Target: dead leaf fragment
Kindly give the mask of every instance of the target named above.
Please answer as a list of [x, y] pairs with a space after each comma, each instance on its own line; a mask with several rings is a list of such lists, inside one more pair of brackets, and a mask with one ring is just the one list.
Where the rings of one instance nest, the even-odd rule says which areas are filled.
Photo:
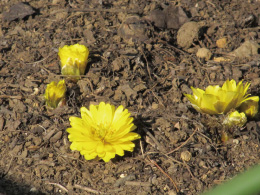
[[118, 34], [126, 41], [132, 40], [133, 42], [144, 41], [148, 39], [146, 32], [147, 25], [145, 21], [138, 16], [134, 15], [132, 16], [128, 16], [125, 21], [121, 24], [118, 30]]
[[197, 40], [199, 36], [199, 28], [200, 30], [198, 23], [194, 22], [187, 22], [178, 30], [177, 37], [177, 44], [182, 47], [185, 48], [189, 48], [195, 40]]
[[16, 4], [11, 7], [10, 6], [10, 11], [8, 12], [4, 12], [3, 14], [3, 18], [4, 20], [9, 22], [17, 19], [22, 19], [27, 16], [34, 14], [35, 12], [32, 7], [24, 3], [21, 2]]
[[132, 89], [128, 84], [123, 85], [121, 88], [120, 86], [120, 90], [122, 90], [124, 92], [128, 99], [132, 98], [135, 99], [137, 95], [137, 92]]
[[159, 28], [178, 29], [186, 22], [190, 21], [189, 20], [186, 14], [182, 8], [183, 7], [178, 7], [170, 5], [166, 9], [162, 10], [155, 10], [151, 11], [149, 15], [143, 18], [153, 23], [154, 25], [155, 26]]
[[214, 56], [213, 61], [218, 62], [227, 62], [231, 61], [231, 59], [223, 57], [215, 57]]

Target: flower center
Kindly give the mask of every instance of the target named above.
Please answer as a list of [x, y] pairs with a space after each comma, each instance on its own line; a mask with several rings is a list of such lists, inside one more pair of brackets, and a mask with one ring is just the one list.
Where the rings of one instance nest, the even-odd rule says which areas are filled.
[[105, 141], [107, 137], [112, 135], [114, 131], [111, 129], [111, 125], [107, 123], [102, 123], [100, 124], [99, 124], [97, 129], [95, 129], [95, 136], [97, 136], [100, 140]]

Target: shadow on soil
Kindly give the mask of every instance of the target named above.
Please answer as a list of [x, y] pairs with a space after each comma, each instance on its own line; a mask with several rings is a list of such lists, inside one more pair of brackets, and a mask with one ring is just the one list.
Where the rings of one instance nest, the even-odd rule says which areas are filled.
[[4, 174], [0, 172], [0, 195], [22, 195], [20, 194], [27, 195], [44, 195], [44, 193], [40, 192], [34, 188], [30, 186], [26, 185], [19, 184], [9, 179], [6, 179], [6, 176], [8, 175], [4, 175]]

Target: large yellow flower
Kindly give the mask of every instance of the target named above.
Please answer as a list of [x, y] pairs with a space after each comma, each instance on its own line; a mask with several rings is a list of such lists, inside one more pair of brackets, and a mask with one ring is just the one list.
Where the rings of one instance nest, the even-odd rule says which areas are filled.
[[58, 83], [54, 81], [53, 81], [49, 84], [47, 86], [44, 96], [47, 106], [52, 107], [50, 108], [55, 108], [59, 106], [60, 105], [64, 104], [65, 100], [66, 91], [66, 87], [65, 80], [60, 80]]
[[69, 141], [72, 142], [70, 148], [73, 150], [78, 150], [84, 156], [86, 160], [90, 160], [96, 158], [102, 159], [106, 162], [115, 157], [116, 154], [120, 156], [124, 156], [124, 150], [133, 152], [135, 145], [132, 141], [140, 138], [139, 134], [131, 132], [137, 128], [133, 123], [133, 119], [127, 109], [125, 109], [122, 105], [115, 109], [115, 106], [102, 102], [98, 105], [90, 105], [90, 109], [83, 107], [81, 109], [81, 118], [75, 117], [70, 117], [70, 123], [72, 127], [67, 129]]
[[65, 45], [64, 47], [60, 48], [59, 49], [58, 55], [59, 55], [61, 63], [61, 71], [63, 75], [82, 75], [86, 72], [85, 71], [87, 64], [89, 52], [88, 48], [86, 46], [78, 44], [74, 44], [76, 45], [69, 45], [71, 46]]
[[235, 109], [239, 107], [242, 103], [251, 100], [255, 100], [256, 96], [252, 97], [247, 97], [251, 94], [246, 94], [248, 89], [250, 85], [251, 84], [247, 82], [244, 86], [241, 80], [237, 85], [235, 80], [230, 80], [232, 81], [227, 80], [223, 85], [221, 88], [219, 85], [212, 86], [208, 86], [205, 91], [201, 89], [198, 88], [196, 89], [192, 87], [191, 88], [193, 92], [193, 95], [188, 94], [184, 94], [189, 100], [194, 108], [198, 111], [202, 113], [213, 114], [225, 114], [231, 110], [231, 109]]

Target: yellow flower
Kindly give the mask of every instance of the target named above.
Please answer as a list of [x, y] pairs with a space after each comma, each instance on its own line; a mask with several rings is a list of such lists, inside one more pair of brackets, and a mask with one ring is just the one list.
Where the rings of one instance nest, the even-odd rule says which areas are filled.
[[247, 98], [247, 100], [243, 102], [239, 108], [240, 113], [241, 112], [244, 112], [247, 116], [252, 118], [258, 113], [259, 103], [259, 96], [255, 96]]
[[229, 127], [236, 126], [241, 127], [247, 122], [247, 118], [244, 112], [239, 113], [238, 111], [234, 111], [230, 113], [229, 113], [225, 119], [224, 118], [223, 124], [228, 126]]
[[133, 119], [127, 109], [125, 109], [122, 105], [115, 109], [115, 106], [102, 102], [98, 105], [90, 105], [90, 109], [83, 107], [81, 109], [81, 118], [75, 117], [70, 117], [70, 123], [72, 127], [67, 129], [69, 141], [72, 142], [70, 148], [73, 150], [78, 150], [84, 156], [86, 160], [90, 160], [95, 158], [102, 159], [106, 162], [115, 157], [116, 154], [120, 156], [124, 156], [124, 150], [133, 152], [135, 145], [132, 141], [140, 138], [139, 134], [131, 132], [137, 128], [133, 123]]
[[86, 46], [78, 44], [74, 44], [76, 45], [72, 45], [68, 46], [68, 45], [63, 46], [65, 47], [59, 48], [58, 56], [59, 55], [61, 63], [61, 69], [62, 75], [82, 75], [86, 72], [85, 71], [87, 64], [89, 52], [88, 48]]
[[246, 101], [252, 99], [250, 98], [251, 97], [247, 98], [250, 94], [246, 94], [247, 91], [250, 85], [250, 83], [246, 83], [244, 86], [241, 80], [237, 85], [235, 80], [230, 80], [232, 81], [227, 80], [223, 85], [221, 88], [219, 85], [212, 86], [208, 86], [205, 91], [201, 89], [198, 88], [196, 89], [192, 87], [191, 88], [193, 92], [193, 95], [188, 94], [184, 94], [189, 100], [194, 108], [198, 111], [202, 113], [213, 114], [224, 114], [228, 112], [232, 109], [238, 108], [242, 103]]
[[54, 81], [53, 81], [49, 84], [48, 84], [44, 95], [47, 106], [52, 107], [50, 108], [55, 108], [60, 105], [62, 105], [65, 101], [65, 97], [66, 89], [65, 80], [60, 80], [58, 83], [58, 84]]

